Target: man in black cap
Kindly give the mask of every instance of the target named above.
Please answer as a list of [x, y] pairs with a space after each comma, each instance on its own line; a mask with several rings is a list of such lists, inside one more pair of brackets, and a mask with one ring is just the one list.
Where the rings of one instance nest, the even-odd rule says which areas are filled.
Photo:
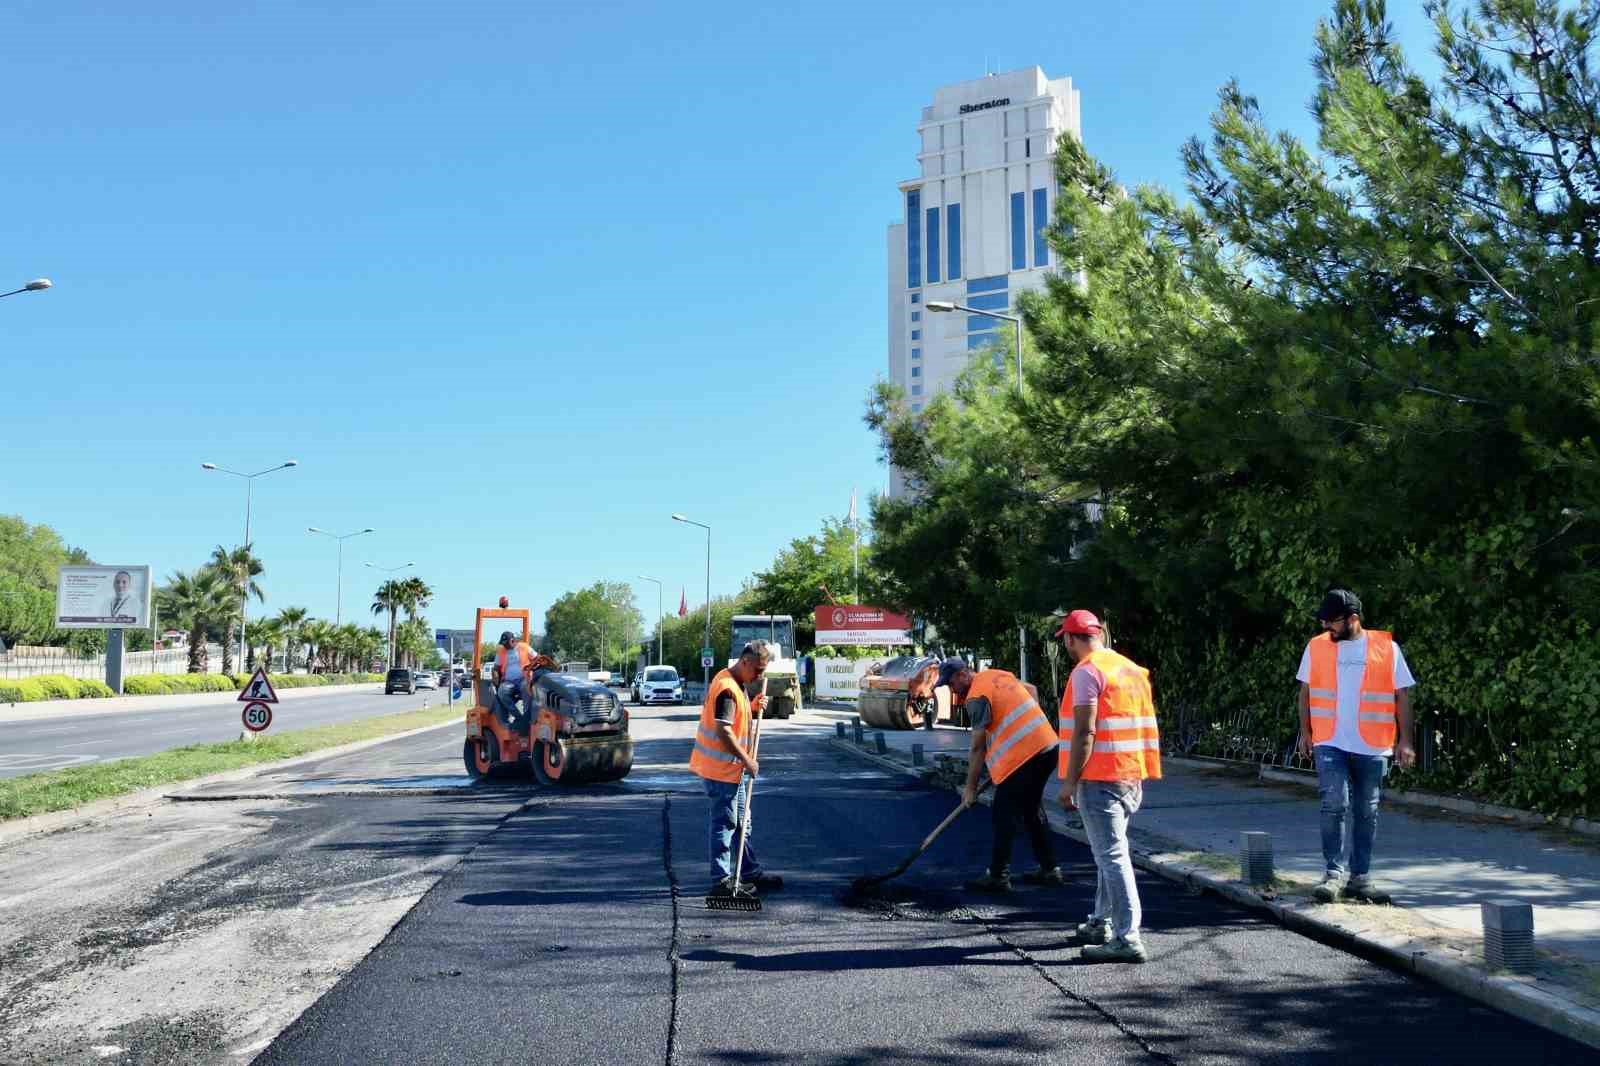
[[1415, 763], [1410, 689], [1416, 684], [1400, 648], [1390, 633], [1362, 627], [1362, 601], [1348, 589], [1329, 589], [1315, 615], [1323, 631], [1306, 645], [1299, 668], [1300, 751], [1314, 759], [1321, 802], [1321, 834], [1327, 874], [1314, 890], [1315, 899], [1330, 903], [1344, 896], [1380, 902], [1389, 898], [1371, 883], [1370, 867], [1382, 781], [1391, 755], [1404, 767]]

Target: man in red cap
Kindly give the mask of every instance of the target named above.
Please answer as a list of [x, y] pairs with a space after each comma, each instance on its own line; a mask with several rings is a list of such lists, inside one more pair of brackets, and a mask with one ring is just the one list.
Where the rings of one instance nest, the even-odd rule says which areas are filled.
[[1143, 963], [1148, 957], [1140, 936], [1141, 910], [1127, 837], [1129, 820], [1142, 804], [1142, 781], [1160, 777], [1159, 736], [1147, 670], [1103, 645], [1103, 626], [1093, 613], [1080, 609], [1069, 612], [1056, 632], [1075, 664], [1060, 709], [1060, 802], [1065, 809], [1079, 809], [1096, 863], [1098, 878], [1094, 912], [1077, 929], [1085, 961]]

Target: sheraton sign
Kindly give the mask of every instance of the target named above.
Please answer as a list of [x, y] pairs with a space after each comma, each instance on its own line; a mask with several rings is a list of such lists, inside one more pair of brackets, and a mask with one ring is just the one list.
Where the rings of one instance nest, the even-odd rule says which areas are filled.
[[879, 607], [859, 605], [826, 605], [817, 607], [815, 615], [817, 645], [911, 645], [909, 617]]
[[1009, 106], [1011, 102], [1010, 98], [999, 98], [975, 104], [964, 104], [959, 106], [959, 113], [963, 115], [984, 110]]

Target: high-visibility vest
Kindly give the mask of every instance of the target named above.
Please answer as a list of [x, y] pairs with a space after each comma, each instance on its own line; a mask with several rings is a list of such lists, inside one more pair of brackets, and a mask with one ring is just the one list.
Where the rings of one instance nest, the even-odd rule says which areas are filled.
[[[1106, 680], [1095, 706], [1093, 747], [1081, 775], [1081, 780], [1108, 781], [1160, 779], [1160, 743], [1156, 714], [1148, 678], [1148, 670], [1112, 650], [1102, 649], [1091, 652], [1083, 661], [1096, 667]], [[1061, 743], [1058, 770], [1059, 777], [1066, 778], [1075, 719], [1070, 680], [1060, 710]]]
[[1004, 670], [988, 669], [976, 674], [965, 699], [986, 698], [990, 704], [990, 714], [985, 724], [986, 744], [985, 760], [990, 779], [997, 785], [1032, 757], [1053, 747], [1057, 741], [1048, 721], [1035, 698], [1014, 675]]
[[732, 694], [735, 704], [735, 716], [731, 726], [734, 737], [742, 748], [748, 744], [751, 716], [750, 700], [742, 687], [725, 668], [715, 676], [708, 687], [690, 760], [690, 769], [703, 778], [727, 782], [738, 782], [743, 772], [743, 764], [721, 738], [715, 713], [716, 703], [722, 694]]
[[[1394, 683], [1394, 647], [1392, 633], [1366, 629], [1367, 646], [1365, 667], [1360, 689], [1358, 712], [1358, 730], [1363, 742], [1375, 748], [1392, 748], [1396, 739], [1396, 691]], [[1323, 633], [1312, 639], [1308, 644], [1310, 654], [1309, 709], [1313, 745], [1330, 741], [1336, 732], [1338, 683], [1337, 646], [1329, 634]]]
[[[533, 654], [528, 644], [524, 642], [518, 642], [513, 646], [522, 669], [523, 677], [527, 680]], [[496, 662], [503, 678], [505, 669], [508, 658], [508, 650], [502, 646], [497, 655]]]

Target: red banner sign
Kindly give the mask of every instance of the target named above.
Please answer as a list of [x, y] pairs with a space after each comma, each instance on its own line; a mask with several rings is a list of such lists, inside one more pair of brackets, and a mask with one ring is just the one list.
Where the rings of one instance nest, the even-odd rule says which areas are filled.
[[859, 605], [822, 605], [815, 610], [816, 639], [817, 645], [907, 645], [911, 643], [909, 617], [878, 607]]

